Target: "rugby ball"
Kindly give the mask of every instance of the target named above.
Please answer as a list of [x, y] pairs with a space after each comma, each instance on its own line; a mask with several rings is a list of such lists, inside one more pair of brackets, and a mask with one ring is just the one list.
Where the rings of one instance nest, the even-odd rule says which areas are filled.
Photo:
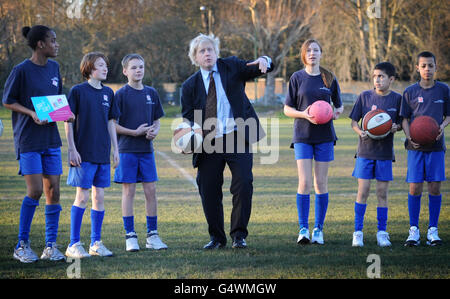
[[389, 134], [392, 127], [392, 120], [389, 114], [384, 111], [385, 110], [379, 109], [375, 109], [365, 114], [362, 124], [363, 130], [367, 132], [368, 136], [373, 139], [381, 139], [385, 137]]
[[184, 153], [192, 153], [196, 151], [202, 145], [203, 139], [201, 127], [195, 122], [192, 126], [188, 123], [182, 121], [173, 132], [173, 141], [176, 147]]

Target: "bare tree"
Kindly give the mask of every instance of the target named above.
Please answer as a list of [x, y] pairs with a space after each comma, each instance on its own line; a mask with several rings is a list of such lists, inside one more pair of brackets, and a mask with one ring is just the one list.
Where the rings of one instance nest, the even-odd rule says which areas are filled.
[[[413, 1], [399, 0], [384, 1], [346, 0], [321, 0], [319, 16], [314, 21], [311, 27], [311, 33], [321, 40], [323, 48], [328, 53], [324, 57], [325, 62], [335, 70], [338, 76], [345, 81], [354, 80], [367, 81], [375, 64], [382, 61], [391, 61], [396, 67], [401, 79], [409, 80], [415, 77], [414, 58], [418, 52], [431, 49], [442, 63], [439, 75], [448, 79], [449, 66], [448, 59], [449, 32], [447, 31], [449, 20], [448, 10], [450, 5], [449, 1], [439, 1], [417, 0]], [[377, 14], [373, 14], [371, 10], [376, 4]]]
[[[446, 80], [450, 78], [450, 52], [449, 41], [450, 1], [410, 0], [316, 0], [225, 0], [221, 1], [207, 0], [125, 0], [121, 1], [107, 0], [62, 1], [58, 0], [1, 0], [0, 5], [0, 90], [14, 65], [29, 57], [31, 53], [21, 33], [21, 27], [39, 24], [48, 25], [55, 30], [60, 47], [59, 56], [55, 59], [59, 62], [65, 89], [80, 81], [79, 62], [86, 52], [96, 50], [105, 52], [111, 60], [109, 82], [123, 81], [120, 62], [124, 54], [132, 52], [142, 53], [149, 66], [145, 80], [151, 84], [163, 82], [181, 82], [194, 70], [186, 54], [189, 40], [199, 32], [207, 30], [202, 22], [201, 5], [210, 8], [212, 19], [207, 21], [209, 29], [221, 38], [221, 50], [224, 55], [235, 55], [249, 59], [261, 55], [269, 55], [274, 59], [275, 70], [267, 75], [267, 85], [263, 102], [271, 105], [274, 101], [275, 76], [287, 77], [300, 66], [299, 47], [304, 39], [312, 37], [320, 40], [324, 53], [321, 64], [333, 71], [340, 81], [361, 80], [367, 81], [374, 65], [381, 61], [390, 61], [395, 65], [402, 80], [412, 80], [416, 75], [414, 64], [417, 53], [429, 49], [436, 55], [438, 63], [437, 79]], [[379, 11], [374, 16], [369, 10], [375, 7]]]
[[[301, 39], [308, 35], [310, 22], [316, 15], [318, 6], [312, 1], [290, 0], [239, 0], [234, 4], [234, 9], [228, 9], [229, 15], [225, 17], [228, 32], [240, 35], [251, 42], [257, 50], [258, 54], [263, 54], [272, 57], [275, 67], [273, 71], [267, 75], [266, 87], [263, 101], [265, 105], [274, 103], [275, 99], [275, 77], [280, 74], [283, 65], [283, 61], [293, 45]], [[233, 5], [230, 1], [225, 5]]]

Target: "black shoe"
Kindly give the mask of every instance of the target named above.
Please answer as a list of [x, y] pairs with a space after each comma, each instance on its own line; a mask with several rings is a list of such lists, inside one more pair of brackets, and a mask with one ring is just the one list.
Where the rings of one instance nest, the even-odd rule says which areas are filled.
[[217, 241], [213, 240], [212, 240], [204, 246], [203, 249], [207, 249], [208, 250], [224, 248], [225, 246], [225, 244], [223, 244]]
[[232, 248], [246, 248], [247, 246], [247, 244], [244, 238], [237, 238], [233, 240]]

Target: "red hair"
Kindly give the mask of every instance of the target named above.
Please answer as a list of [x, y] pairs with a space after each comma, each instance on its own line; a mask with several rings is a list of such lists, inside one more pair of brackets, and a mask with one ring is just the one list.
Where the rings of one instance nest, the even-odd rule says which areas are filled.
[[[301, 49], [301, 60], [306, 67], [306, 53], [308, 48], [311, 44], [316, 43], [319, 47], [321, 54], [322, 52], [322, 48], [320, 44], [317, 40], [313, 39], [308, 39], [302, 44]], [[332, 72], [320, 66], [319, 67], [320, 73], [326, 87], [330, 88], [332, 83], [335, 78]]]
[[109, 62], [107, 58], [103, 53], [99, 52], [91, 52], [83, 56], [81, 63], [80, 64], [80, 70], [84, 78], [88, 80], [93, 70], [95, 70], [95, 61], [99, 58], [103, 58], [103, 59], [108, 66]]

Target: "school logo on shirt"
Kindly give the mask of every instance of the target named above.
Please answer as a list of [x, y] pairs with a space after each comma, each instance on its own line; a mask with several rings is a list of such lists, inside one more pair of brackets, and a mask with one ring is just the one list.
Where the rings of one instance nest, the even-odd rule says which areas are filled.
[[437, 100], [435, 100], [434, 103], [438, 104], [443, 103], [445, 102], [441, 99]]
[[321, 87], [320, 90], [330, 91], [330, 89], [326, 87]]
[[109, 104], [109, 100], [107, 95], [103, 95], [103, 101], [102, 105], [109, 107], [110, 106]]
[[418, 101], [419, 103], [423, 103], [423, 97], [418, 97]]
[[52, 85], [55, 85], [53, 86], [58, 87], [59, 79], [60, 78], [55, 77], [51, 79], [52, 83]]
[[395, 108], [390, 108], [388, 109], [387, 110], [387, 111], [391, 111], [395, 112], [398, 110]]
[[147, 99], [146, 104], [154, 104], [154, 101], [153, 103], [152, 99], [150, 95], [147, 95], [146, 98]]
[[377, 105], [372, 105], [371, 110], [376, 110], [377, 109]]

